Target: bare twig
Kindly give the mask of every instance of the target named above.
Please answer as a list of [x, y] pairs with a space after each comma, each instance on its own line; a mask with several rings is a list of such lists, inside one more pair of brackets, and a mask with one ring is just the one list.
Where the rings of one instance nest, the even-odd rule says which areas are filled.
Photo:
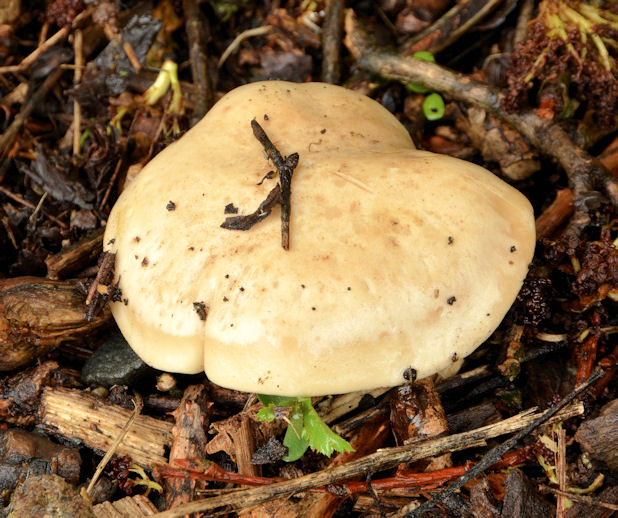
[[456, 41], [472, 27], [490, 13], [500, 4], [503, 0], [463, 0], [456, 3], [454, 7], [449, 10], [435, 22], [402, 46], [400, 50], [403, 55], [408, 55], [421, 50], [436, 53], [446, 48]]
[[39, 46], [30, 54], [23, 59], [19, 64], [0, 67], [0, 74], [21, 72], [27, 69], [31, 65], [47, 50], [63, 40], [69, 35], [70, 27], [63, 27]]
[[[20, 196], [12, 192], [8, 189], [0, 185], [0, 193], [4, 194], [15, 201], [28, 208], [33, 210], [37, 210], [37, 207]], [[49, 219], [55, 223], [62, 228], [68, 228], [68, 226], [65, 222], [48, 213], [44, 210], [40, 209], [43, 214]]]
[[327, 83], [336, 84], [339, 82], [339, 71], [340, 52], [343, 26], [344, 4], [344, 0], [328, 0], [322, 35], [322, 52], [323, 56], [322, 67], [322, 81]]
[[57, 68], [49, 75], [30, 97], [27, 102], [23, 105], [21, 110], [15, 117], [13, 121], [10, 125], [0, 137], [0, 163], [4, 162], [8, 153], [10, 147], [25, 122], [36, 106], [38, 106], [48, 93], [61, 77], [64, 70]]
[[141, 412], [143, 405], [142, 397], [138, 394], [135, 394], [134, 405], [134, 409], [130, 416], [105, 454], [99, 463], [91, 480], [85, 492], [90, 495], [97, 481], [110, 459], [116, 452], [120, 444], [126, 436], [134, 422]]
[[192, 79], [195, 89], [195, 97], [192, 123], [194, 124], [204, 116], [212, 104], [212, 89], [208, 72], [208, 56], [205, 51], [206, 47], [207, 35], [206, 33], [209, 29], [208, 22], [201, 12], [198, 0], [183, 0], [183, 6], [185, 17], [185, 30], [187, 34], [191, 67]]
[[[83, 47], [83, 34], [80, 29], [76, 29], [74, 35], [74, 49], [75, 59], [74, 84], [78, 85], [81, 80], [82, 72], [84, 64]], [[74, 110], [73, 125], [73, 153], [74, 157], [78, 157], [81, 152], [81, 106], [77, 98], [74, 98], [73, 105]]]
[[548, 492], [565, 497], [575, 502], [581, 503], [590, 506], [599, 507], [615, 511], [618, 511], [618, 505], [612, 503], [600, 501], [598, 498], [593, 498], [585, 495], [581, 495], [543, 485], [540, 485], [540, 490], [544, 492]]
[[[289, 238], [291, 183], [293, 172], [298, 164], [299, 158], [298, 153], [294, 153], [284, 158], [271, 141], [256, 119], [252, 119], [251, 124], [254, 135], [264, 149], [265, 153], [275, 166], [279, 177], [279, 182], [270, 192], [267, 197], [253, 214], [227, 217], [220, 227], [232, 230], [248, 230], [255, 224], [269, 215], [273, 207], [280, 203], [281, 207], [281, 243], [284, 250], [289, 250]], [[271, 178], [270, 174], [266, 176]]]

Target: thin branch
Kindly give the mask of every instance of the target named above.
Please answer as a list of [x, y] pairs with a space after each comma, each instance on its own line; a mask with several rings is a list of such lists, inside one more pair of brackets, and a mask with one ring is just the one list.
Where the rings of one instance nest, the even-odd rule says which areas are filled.
[[21, 110], [15, 117], [13, 121], [10, 125], [0, 137], [0, 163], [4, 161], [15, 138], [18, 134], [26, 120], [35, 108], [40, 104], [47, 94], [60, 78], [63, 72], [61, 68], [56, 68], [43, 82], [30, 97], [27, 102], [23, 105]]
[[47, 50], [63, 40], [69, 35], [70, 27], [63, 27], [39, 46], [30, 54], [23, 59], [19, 64], [0, 67], [0, 74], [21, 72], [28, 68], [31, 65]]
[[340, 68], [340, 55], [343, 25], [344, 5], [344, 0], [328, 0], [326, 8], [326, 13], [323, 26], [322, 39], [322, 52], [323, 56], [322, 65], [322, 81], [327, 83], [336, 84], [339, 82]]
[[143, 402], [140, 395], [136, 394], [133, 402], [134, 404], [134, 409], [129, 418], [106, 453], [99, 463], [91, 480], [86, 490], [87, 494], [90, 495], [103, 470], [112, 457], [116, 452], [118, 447], [125, 437], [136, 419], [139, 415], [143, 407]]
[[588, 506], [592, 506], [599, 507], [615, 511], [618, 511], [618, 505], [612, 503], [600, 501], [596, 498], [560, 490], [546, 485], [538, 486], [542, 492], [550, 492], [557, 495], [565, 497], [572, 501], [584, 504]]
[[503, 0], [460, 0], [448, 11], [431, 25], [415, 36], [401, 47], [401, 54], [409, 55], [416, 51], [425, 50], [435, 54], [451, 45], [464, 34], [501, 4]]
[[186, 19], [185, 24], [185, 31], [187, 35], [191, 68], [192, 80], [195, 87], [195, 101], [192, 119], [193, 124], [199, 120], [206, 114], [212, 103], [213, 94], [208, 71], [208, 56], [206, 52], [207, 31], [209, 31], [208, 21], [202, 14], [197, 0], [183, 0], [183, 7]]

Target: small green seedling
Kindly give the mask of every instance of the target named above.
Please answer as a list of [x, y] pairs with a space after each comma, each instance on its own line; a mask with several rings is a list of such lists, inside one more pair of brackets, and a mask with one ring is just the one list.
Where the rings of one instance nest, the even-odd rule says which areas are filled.
[[[444, 115], [445, 109], [444, 99], [439, 94], [434, 92], [426, 96], [422, 106], [425, 117], [431, 121], [440, 119]], [[427, 51], [418, 51], [413, 54], [413, 57], [419, 59], [430, 62], [435, 62], [435, 58], [433, 54]], [[431, 90], [425, 86], [414, 83], [408, 83], [407, 86], [410, 91], [421, 94], [429, 93]]]
[[273, 396], [257, 394], [259, 399], [265, 406], [256, 414], [260, 420], [271, 421], [278, 417], [288, 421], [288, 426], [283, 443], [288, 449], [288, 453], [282, 459], [290, 463], [300, 458], [309, 447], [329, 457], [335, 452], [345, 452], [354, 451], [350, 444], [331, 430], [321, 419], [313, 407], [310, 398]]

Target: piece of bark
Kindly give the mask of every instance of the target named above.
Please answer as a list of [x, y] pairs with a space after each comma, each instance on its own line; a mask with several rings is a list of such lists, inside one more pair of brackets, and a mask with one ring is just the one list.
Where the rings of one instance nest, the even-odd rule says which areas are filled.
[[93, 512], [96, 518], [140, 518], [146, 516], [151, 516], [156, 514], [158, 510], [151, 501], [143, 495], [137, 495], [123, 498], [114, 502], [104, 502], [93, 507]]
[[34, 424], [39, 403], [39, 398], [42, 387], [49, 382], [52, 373], [58, 369], [58, 364], [52, 361], [48, 361], [34, 368], [23, 371], [9, 379], [3, 381], [0, 396], [0, 420], [19, 426], [29, 426]]
[[84, 340], [111, 324], [111, 313], [107, 307], [89, 322], [86, 319], [85, 295], [79, 289], [79, 281], [57, 281], [32, 277], [20, 277], [9, 279], [0, 279], [0, 371], [16, 369], [40, 358], [51, 351], [62, 343]]
[[82, 497], [74, 486], [68, 483], [61, 476], [50, 474], [42, 474], [29, 477], [17, 488], [13, 494], [7, 515], [13, 518], [54, 517], [91, 518], [95, 516], [89, 503]]
[[500, 413], [492, 401], [486, 401], [476, 405], [472, 406], [446, 416], [449, 428], [451, 433], [458, 433], [483, 426], [489, 424], [499, 422], [502, 418]]
[[9, 494], [19, 483], [30, 476], [50, 473], [54, 473], [60, 476], [70, 483], [75, 484], [79, 481], [81, 465], [81, 458], [77, 449], [59, 445], [40, 435], [20, 429], [10, 429], [0, 431], [0, 496], [6, 501]]
[[501, 518], [546, 518], [555, 515], [555, 507], [544, 499], [538, 492], [532, 482], [520, 471], [516, 470], [512, 470], [507, 479], [505, 485], [505, 497], [502, 511]]
[[503, 174], [512, 181], [520, 181], [528, 178], [540, 169], [540, 162], [537, 151], [516, 131], [502, 120], [480, 107], [471, 106], [466, 109], [464, 114], [456, 119], [456, 126], [469, 137], [472, 144], [481, 154], [485, 161], [498, 163]]
[[396, 441], [398, 445], [408, 444], [413, 441], [430, 437], [437, 437], [448, 433], [448, 423], [433, 381], [430, 377], [398, 387], [391, 400], [391, 422]]
[[[206, 432], [209, 422], [209, 417], [208, 413], [209, 405], [207, 389], [204, 385], [190, 385], [185, 391], [179, 406], [173, 413], [175, 424], [172, 429], [172, 444], [169, 457], [170, 464], [174, 465], [175, 460], [194, 458], [205, 459], [205, 449], [207, 441]], [[166, 506], [170, 508], [189, 502], [193, 499], [197, 481], [191, 479], [169, 478], [166, 481]]]
[[233, 434], [233, 438], [235, 449], [235, 455], [239, 473], [244, 475], [253, 476], [261, 476], [261, 471], [260, 466], [252, 464], [252, 458], [256, 450], [256, 443], [255, 439], [256, 431], [256, 427], [254, 421], [246, 415], [242, 415], [239, 429]]
[[89, 264], [96, 261], [102, 251], [104, 229], [100, 229], [95, 231], [71, 246], [49, 257], [45, 261], [47, 268], [47, 277], [53, 280], [57, 280], [65, 278], [80, 270]]
[[475, 518], [499, 518], [501, 513], [501, 508], [500, 504], [493, 495], [487, 478], [483, 476], [480, 481], [470, 489], [470, 506], [472, 514]]
[[219, 451], [223, 451], [229, 455], [235, 463], [238, 463], [236, 442], [238, 441], [238, 430], [241, 428], [243, 419], [247, 417], [256, 423], [255, 432], [255, 443], [259, 446], [266, 443], [269, 438], [280, 434], [285, 429], [287, 425], [283, 420], [277, 419], [270, 422], [266, 421], [259, 421], [257, 417], [257, 413], [259, 409], [264, 408], [262, 404], [258, 402], [224, 420], [215, 422], [210, 425], [209, 433], [215, 434], [215, 437], [209, 441], [206, 447], [207, 454], [213, 454]]
[[[445, 435], [449, 432], [447, 419], [432, 377], [399, 386], [391, 398], [391, 414], [390, 418], [392, 430], [398, 446], [433, 437], [439, 437]], [[421, 469], [425, 471], [431, 471], [453, 466], [449, 453], [430, 460], [429, 464], [425, 463]]]
[[616, 446], [618, 443], [618, 405], [615, 399], [607, 408], [608, 410], [602, 415], [594, 419], [589, 419], [583, 422], [576, 433], [575, 438], [582, 448], [585, 451], [594, 459], [613, 470], [618, 470], [618, 449]]
[[[131, 415], [131, 411], [119, 406], [107, 403], [85, 392], [61, 388], [46, 388], [42, 393], [39, 426], [47, 432], [60, 437], [80, 440], [87, 446], [101, 453], [108, 450]], [[120, 456], [129, 455], [136, 464], [151, 470], [154, 464], [168, 465], [164, 449], [171, 446], [172, 434], [172, 424], [140, 414], [115, 452]]]

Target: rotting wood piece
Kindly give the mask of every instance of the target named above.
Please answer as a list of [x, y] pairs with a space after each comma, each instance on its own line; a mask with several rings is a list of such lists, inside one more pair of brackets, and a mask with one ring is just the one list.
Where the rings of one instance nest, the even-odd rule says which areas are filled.
[[8, 379], [3, 380], [0, 392], [0, 418], [3, 422], [19, 426], [31, 426], [36, 420], [35, 411], [39, 406], [39, 398], [42, 387], [49, 382], [51, 376], [59, 367], [55, 361], [47, 361], [34, 368], [23, 371]]
[[[78, 439], [90, 448], [103, 452], [107, 451], [121, 430], [132, 412], [125, 408], [107, 403], [89, 394], [80, 391], [61, 388], [45, 388], [41, 400], [40, 423], [44, 430], [55, 435], [67, 438]], [[146, 416], [140, 415], [136, 419], [131, 428], [116, 450], [118, 455], [129, 455], [135, 463], [150, 470], [154, 464], [168, 464], [164, 449], [172, 444], [172, 424]]]
[[60, 476], [70, 483], [76, 484], [79, 480], [81, 465], [81, 458], [78, 449], [56, 444], [44, 437], [25, 430], [15, 428], [0, 431], [0, 497], [6, 496], [6, 492], [13, 490], [20, 481], [31, 475], [49, 473], [54, 473]]
[[98, 229], [73, 245], [49, 257], [45, 261], [47, 268], [47, 278], [55, 280], [65, 278], [96, 260], [102, 252], [103, 237], [104, 229]]
[[607, 466], [613, 470], [618, 470], [618, 449], [615, 447], [618, 442], [618, 400], [614, 400], [605, 406], [599, 417], [587, 420], [580, 426], [575, 436], [576, 440], [580, 445], [591, 457]]
[[57, 281], [28, 276], [9, 279], [0, 279], [0, 371], [12, 370], [25, 365], [47, 354], [62, 343], [77, 341], [93, 335], [111, 323], [111, 313], [107, 308], [89, 322], [85, 318], [84, 294], [79, 292], [79, 281]]
[[[172, 465], [176, 459], [199, 458], [204, 458], [207, 439], [206, 432], [209, 422], [209, 405], [207, 389], [204, 385], [192, 385], [185, 389], [183, 397], [177, 409], [173, 412], [175, 423], [172, 429], [172, 444], [169, 457]], [[170, 479], [166, 479], [165, 494], [167, 507], [170, 508], [192, 501], [197, 481], [189, 479]]]

